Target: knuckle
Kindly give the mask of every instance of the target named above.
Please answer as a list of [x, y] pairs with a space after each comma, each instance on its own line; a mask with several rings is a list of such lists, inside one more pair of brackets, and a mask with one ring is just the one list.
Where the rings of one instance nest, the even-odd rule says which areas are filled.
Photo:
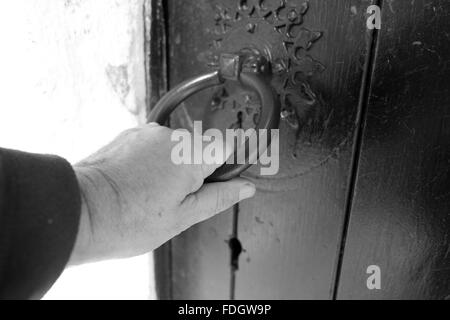
[[188, 184], [188, 189], [192, 192], [199, 190], [202, 186], [204, 182], [201, 166], [197, 165], [186, 165], [182, 167], [184, 168], [183, 169], [186, 183]]
[[170, 137], [173, 131], [173, 130], [167, 127], [161, 126], [157, 127], [155, 127], [151, 129], [155, 131], [155, 133], [163, 137]]
[[126, 130], [122, 132], [118, 135], [117, 139], [123, 139], [132, 136], [141, 130], [137, 127], [135, 128], [131, 128]]
[[195, 165], [195, 166], [192, 171], [194, 176], [193, 181], [194, 179], [194, 188], [195, 186], [197, 191], [203, 184], [204, 182], [204, 170], [202, 165]]

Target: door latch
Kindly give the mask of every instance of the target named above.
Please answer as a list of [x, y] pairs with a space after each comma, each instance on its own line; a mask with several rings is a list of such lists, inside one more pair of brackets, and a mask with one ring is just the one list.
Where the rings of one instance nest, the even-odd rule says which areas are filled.
[[[171, 113], [186, 99], [199, 91], [215, 86], [223, 84], [227, 81], [233, 81], [244, 87], [254, 91], [258, 94], [261, 104], [261, 116], [255, 128], [256, 132], [260, 129], [278, 129], [280, 118], [280, 105], [278, 96], [270, 84], [270, 79], [271, 75], [270, 64], [264, 56], [256, 54], [251, 50], [243, 50], [236, 54], [224, 53], [220, 54], [218, 70], [185, 81], [175, 87], [162, 97], [149, 114], [149, 121], [158, 123], [164, 125], [169, 118]], [[240, 152], [246, 152], [245, 163], [241, 164], [233, 164], [225, 163], [212, 174], [207, 180], [209, 182], [227, 181], [238, 176], [256, 162], [258, 156], [264, 152], [270, 144], [270, 135], [269, 133], [267, 143], [258, 143], [258, 147], [251, 150], [249, 148], [249, 138], [236, 150], [234, 156]], [[257, 140], [259, 135], [256, 135]]]

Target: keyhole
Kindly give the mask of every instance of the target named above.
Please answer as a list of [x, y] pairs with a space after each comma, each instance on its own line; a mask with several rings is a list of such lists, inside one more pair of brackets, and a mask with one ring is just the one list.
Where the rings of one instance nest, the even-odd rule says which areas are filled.
[[237, 128], [240, 128], [241, 129], [243, 125], [243, 112], [241, 111], [240, 110], [237, 114], [237, 120], [238, 118], [237, 124]]

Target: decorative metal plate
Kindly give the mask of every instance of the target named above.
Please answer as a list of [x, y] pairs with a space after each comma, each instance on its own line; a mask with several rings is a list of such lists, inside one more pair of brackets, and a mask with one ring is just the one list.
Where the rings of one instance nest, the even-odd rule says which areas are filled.
[[[210, 49], [202, 55], [206, 63], [213, 68], [217, 68], [219, 54], [223, 52], [238, 52], [244, 48], [256, 51], [266, 57], [271, 64], [273, 76], [272, 84], [280, 98], [282, 109], [281, 116], [282, 120], [280, 141], [281, 159], [280, 173], [273, 177], [259, 177], [256, 170], [250, 170], [245, 175], [258, 179], [271, 179], [270, 188], [274, 190], [295, 187], [295, 182], [290, 186], [288, 180], [294, 180], [326, 162], [335, 155], [348, 137], [338, 137], [331, 147], [321, 148], [321, 142], [326, 126], [334, 111], [325, 107], [320, 94], [315, 93], [310, 84], [311, 80], [326, 70], [325, 66], [313, 57], [311, 51], [316, 43], [324, 36], [322, 32], [305, 27], [305, 19], [310, 8], [309, 1], [265, 0], [237, 0], [235, 8], [216, 5], [213, 27], [208, 30], [213, 36], [214, 40], [210, 45]], [[216, 91], [212, 99], [210, 112], [206, 112], [205, 121], [209, 126], [221, 128], [254, 127], [259, 118], [259, 98], [252, 92], [241, 89], [235, 86], [225, 85]], [[267, 183], [260, 185], [265, 189]]]

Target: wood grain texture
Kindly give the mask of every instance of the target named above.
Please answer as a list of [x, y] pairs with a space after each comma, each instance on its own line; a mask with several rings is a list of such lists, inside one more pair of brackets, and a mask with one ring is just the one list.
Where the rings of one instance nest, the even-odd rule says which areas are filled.
[[[379, 37], [379, 45], [362, 146], [356, 187], [338, 292], [338, 299], [448, 299], [450, 295], [450, 192], [450, 74], [450, 42], [449, 29], [450, 2], [446, 1], [432, 0], [384, 1], [383, 12], [383, 22]], [[371, 265], [378, 265], [381, 269], [381, 290], [368, 290], [366, 268]]]
[[[192, 228], [172, 241], [171, 258], [173, 298], [227, 298], [234, 295], [237, 299], [248, 298], [331, 298], [343, 227], [354, 134], [368, 45], [365, 27], [366, 9], [373, 1], [313, 1], [309, 6], [300, 29], [298, 41], [304, 50], [298, 50], [300, 81], [288, 90], [299, 92], [302, 99], [285, 103], [297, 116], [281, 124], [281, 170], [277, 176], [263, 179], [258, 176], [258, 167], [253, 168], [245, 175], [257, 182], [259, 193], [255, 199], [244, 202], [240, 208], [237, 234], [244, 249], [239, 260], [239, 269], [235, 274], [234, 293], [230, 292], [230, 252], [227, 241], [232, 233], [233, 220], [229, 212]], [[232, 18], [239, 1], [231, 0], [223, 1], [180, 1], [168, 1], [170, 86], [175, 85], [187, 78], [207, 71], [205, 56], [217, 40], [211, 31], [216, 27], [214, 21], [221, 20], [216, 13], [226, 8]], [[189, 127], [193, 119], [204, 119], [213, 91], [207, 91], [190, 99], [171, 120], [174, 127]], [[262, 23], [254, 30], [264, 30], [264, 36], [258, 39], [277, 51], [276, 42], [282, 43], [286, 36], [279, 31], [272, 32]], [[244, 43], [238, 31], [219, 40], [229, 51], [237, 43]], [[289, 6], [300, 11], [304, 9], [304, 1], [288, 1]], [[279, 5], [279, 1], [265, 1], [266, 8]], [[229, 25], [222, 26], [224, 31]]]
[[[251, 174], [257, 181], [260, 190], [255, 198], [242, 204], [239, 225], [239, 238], [244, 249], [237, 274], [236, 299], [331, 299], [332, 294], [344, 220], [347, 191], [350, 172], [356, 116], [358, 111], [364, 66], [367, 56], [368, 45], [365, 24], [365, 12], [371, 1], [311, 1], [309, 10], [304, 19], [304, 27], [313, 30], [319, 30], [324, 34], [308, 52], [325, 67], [323, 72], [308, 79], [310, 87], [318, 101], [314, 107], [319, 110], [313, 126], [309, 127], [311, 119], [307, 118], [307, 128], [297, 134], [296, 148], [292, 148], [293, 134], [291, 128], [284, 122], [281, 126], [281, 169], [278, 176], [264, 179]], [[293, 161], [294, 152], [297, 157]]]

